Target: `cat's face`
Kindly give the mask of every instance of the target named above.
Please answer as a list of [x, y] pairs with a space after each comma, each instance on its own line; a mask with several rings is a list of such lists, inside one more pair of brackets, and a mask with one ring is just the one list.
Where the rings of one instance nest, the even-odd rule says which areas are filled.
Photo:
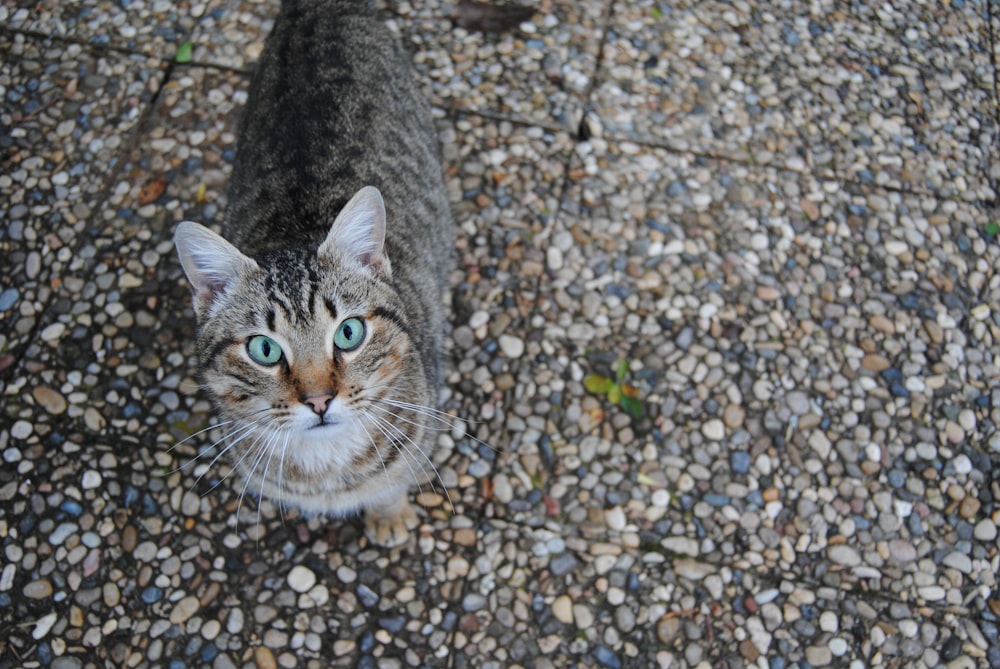
[[178, 230], [178, 250], [194, 291], [199, 323], [199, 354], [204, 382], [226, 422], [230, 460], [253, 488], [285, 504], [323, 511], [354, 506], [353, 497], [371, 498], [372, 489], [398, 487], [400, 476], [409, 482], [424, 466], [422, 408], [432, 401], [392, 283], [388, 260], [382, 253], [383, 216], [381, 227], [372, 201], [351, 202], [335, 223], [328, 239], [318, 250], [298, 249], [277, 251], [254, 261], [206, 229], [188, 224]]

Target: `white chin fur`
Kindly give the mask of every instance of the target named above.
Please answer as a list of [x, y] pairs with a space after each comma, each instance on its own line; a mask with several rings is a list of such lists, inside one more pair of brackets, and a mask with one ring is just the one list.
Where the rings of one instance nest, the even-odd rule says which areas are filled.
[[327, 411], [322, 424], [319, 417], [311, 410], [305, 407], [299, 407], [289, 425], [283, 430], [287, 435], [288, 446], [285, 454], [286, 462], [292, 462], [308, 474], [318, 474], [332, 471], [341, 471], [350, 465], [351, 459], [371, 448], [371, 439], [343, 406], [335, 401]]

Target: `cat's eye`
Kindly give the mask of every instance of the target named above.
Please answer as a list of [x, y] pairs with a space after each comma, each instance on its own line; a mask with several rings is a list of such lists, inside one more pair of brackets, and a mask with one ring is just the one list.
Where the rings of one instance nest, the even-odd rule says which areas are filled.
[[364, 322], [358, 318], [348, 318], [339, 325], [334, 336], [334, 343], [337, 348], [343, 351], [350, 351], [355, 349], [361, 344], [365, 337], [366, 332]]
[[268, 366], [276, 364], [282, 359], [282, 351], [279, 345], [272, 338], [262, 335], [256, 335], [247, 342], [247, 349], [248, 353], [253, 360], [259, 364]]

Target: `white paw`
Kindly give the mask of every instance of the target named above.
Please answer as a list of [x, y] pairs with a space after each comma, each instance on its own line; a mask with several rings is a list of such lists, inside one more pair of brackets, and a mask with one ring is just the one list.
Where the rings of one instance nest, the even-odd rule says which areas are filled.
[[369, 509], [365, 515], [365, 533], [369, 540], [380, 546], [387, 547], [395, 547], [403, 544], [407, 541], [411, 530], [415, 529], [419, 524], [418, 518], [412, 506], [404, 500], [401, 504], [395, 505], [388, 514], [383, 510]]

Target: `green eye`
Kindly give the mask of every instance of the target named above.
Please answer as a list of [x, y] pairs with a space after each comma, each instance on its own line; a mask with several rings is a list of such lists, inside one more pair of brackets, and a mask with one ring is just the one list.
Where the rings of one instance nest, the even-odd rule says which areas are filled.
[[282, 357], [282, 351], [279, 345], [272, 339], [263, 335], [258, 335], [251, 338], [247, 344], [247, 349], [248, 353], [253, 360], [261, 365], [270, 366], [279, 362]]
[[358, 318], [349, 318], [339, 325], [334, 336], [334, 343], [337, 348], [343, 351], [350, 351], [355, 349], [361, 344], [365, 337], [365, 326], [363, 321]]

